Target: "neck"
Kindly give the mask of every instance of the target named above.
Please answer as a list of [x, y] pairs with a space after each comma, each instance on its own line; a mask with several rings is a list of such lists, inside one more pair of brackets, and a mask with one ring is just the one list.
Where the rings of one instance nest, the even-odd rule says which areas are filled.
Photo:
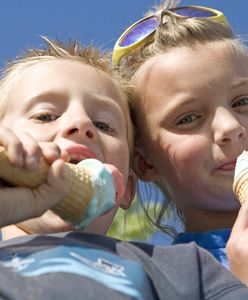
[[232, 228], [233, 225], [237, 217], [238, 211], [239, 210], [229, 212], [225, 212], [221, 211], [222, 212], [198, 210], [191, 209], [190, 211], [184, 212], [185, 222], [185, 231], [188, 232], [200, 232], [221, 229], [228, 228]]

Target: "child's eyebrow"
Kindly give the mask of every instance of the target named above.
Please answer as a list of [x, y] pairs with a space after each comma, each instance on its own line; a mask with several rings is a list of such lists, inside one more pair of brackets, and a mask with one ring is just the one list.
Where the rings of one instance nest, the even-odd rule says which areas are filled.
[[232, 87], [234, 88], [238, 88], [244, 85], [248, 85], [248, 77], [243, 77], [245, 78], [241, 78], [237, 80], [236, 80], [232, 83]]
[[198, 99], [193, 97], [194, 96], [188, 95], [178, 95], [172, 99], [174, 100], [169, 103], [166, 103], [166, 105], [164, 107], [165, 114], [167, 114], [171, 113], [180, 108], [182, 108], [186, 106], [189, 106], [198, 102]]
[[[38, 103], [41, 101], [48, 100], [57, 100], [59, 101], [68, 100], [70, 96], [65, 92], [57, 91], [45, 91], [47, 92], [42, 92], [33, 96], [32, 96], [25, 101], [27, 106], [32, 105]], [[112, 103], [117, 106], [119, 107], [119, 103], [112, 97], [96, 92], [91, 92], [89, 93], [85, 93], [82, 97], [88, 98], [100, 103]]]
[[103, 106], [105, 105], [111, 107], [116, 110], [120, 111], [122, 114], [124, 109], [124, 105], [122, 102], [120, 98], [118, 102], [117, 99], [112, 95], [105, 95], [97, 92], [95, 93], [90, 93], [89, 95], [89, 99], [91, 99], [95, 101], [100, 107], [101, 105]]
[[51, 99], [62, 100], [66, 100], [67, 98], [66, 94], [61, 92], [47, 91], [49, 92], [43, 92], [39, 94], [33, 96], [29, 98], [25, 101], [25, 106], [27, 109], [33, 105], [39, 103], [39, 102]]
[[[113, 96], [106, 95], [98, 92], [99, 91], [89, 91], [91, 92], [87, 92], [83, 95], [82, 96], [82, 100], [84, 96], [86, 100], [86, 106], [90, 101], [94, 101], [95, 104], [99, 107], [105, 108], [107, 107], [113, 111], [117, 113], [118, 111], [121, 115], [123, 112], [123, 110], [121, 101], [117, 101]], [[33, 106], [40, 103], [44, 101], [49, 102], [57, 102], [64, 101], [64, 102], [68, 101], [69, 97], [69, 96], [66, 92], [60, 91], [45, 91], [30, 97], [25, 101], [24, 106], [24, 110], [27, 111]]]

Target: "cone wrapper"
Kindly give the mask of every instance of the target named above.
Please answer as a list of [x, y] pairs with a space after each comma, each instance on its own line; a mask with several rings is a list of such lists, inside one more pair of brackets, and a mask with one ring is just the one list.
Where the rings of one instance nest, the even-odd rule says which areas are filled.
[[[105, 212], [115, 205], [115, 189], [111, 173], [106, 168], [100, 161], [93, 159], [86, 159], [76, 165], [65, 162], [64, 175], [69, 189], [69, 193], [67, 197], [51, 209], [67, 222], [79, 229], [81, 229], [89, 225], [93, 219]], [[41, 159], [38, 169], [34, 171], [29, 171], [12, 165], [9, 161], [5, 149], [1, 147], [0, 152], [0, 177], [14, 186], [20, 186], [32, 188], [35, 188], [44, 183], [47, 177], [49, 166], [47, 162], [43, 159]]]
[[248, 199], [248, 151], [244, 151], [238, 158], [236, 164], [234, 178], [233, 187], [233, 191], [239, 201], [241, 205]]

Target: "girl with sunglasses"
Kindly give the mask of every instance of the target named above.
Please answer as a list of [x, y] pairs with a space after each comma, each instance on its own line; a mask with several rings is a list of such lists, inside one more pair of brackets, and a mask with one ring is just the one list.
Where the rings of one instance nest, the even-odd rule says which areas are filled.
[[[221, 263], [227, 267], [226, 244], [240, 207], [239, 203], [233, 193], [232, 186], [236, 159], [243, 151], [248, 149], [248, 53], [246, 48], [234, 35], [222, 13], [210, 8], [190, 6], [162, 10], [135, 23], [118, 40], [113, 52], [113, 63], [118, 66], [119, 75], [126, 85], [128, 91], [136, 129], [136, 151], [134, 159], [136, 172], [141, 180], [157, 183], [165, 198], [156, 220], [152, 220], [157, 226], [175, 237], [174, 244], [194, 242], [210, 251]], [[171, 228], [161, 223], [162, 216], [167, 217], [166, 211], [171, 207], [171, 202], [176, 206], [186, 231], [175, 236]]]

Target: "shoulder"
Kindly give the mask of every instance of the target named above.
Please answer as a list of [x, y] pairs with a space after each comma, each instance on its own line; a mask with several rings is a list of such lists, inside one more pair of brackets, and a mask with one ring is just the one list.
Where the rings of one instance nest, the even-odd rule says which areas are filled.
[[[196, 243], [192, 242], [187, 244], [182, 244], [170, 246], [154, 246], [140, 243], [136, 243], [126, 246], [132, 249], [130, 253], [143, 263], [145, 269], [156, 288], [158, 294], [165, 294], [172, 299], [181, 299], [180, 294], [185, 299], [242, 299], [248, 299], [248, 289], [213, 257], [205, 250], [196, 245]], [[142, 252], [137, 251], [137, 247]]]

